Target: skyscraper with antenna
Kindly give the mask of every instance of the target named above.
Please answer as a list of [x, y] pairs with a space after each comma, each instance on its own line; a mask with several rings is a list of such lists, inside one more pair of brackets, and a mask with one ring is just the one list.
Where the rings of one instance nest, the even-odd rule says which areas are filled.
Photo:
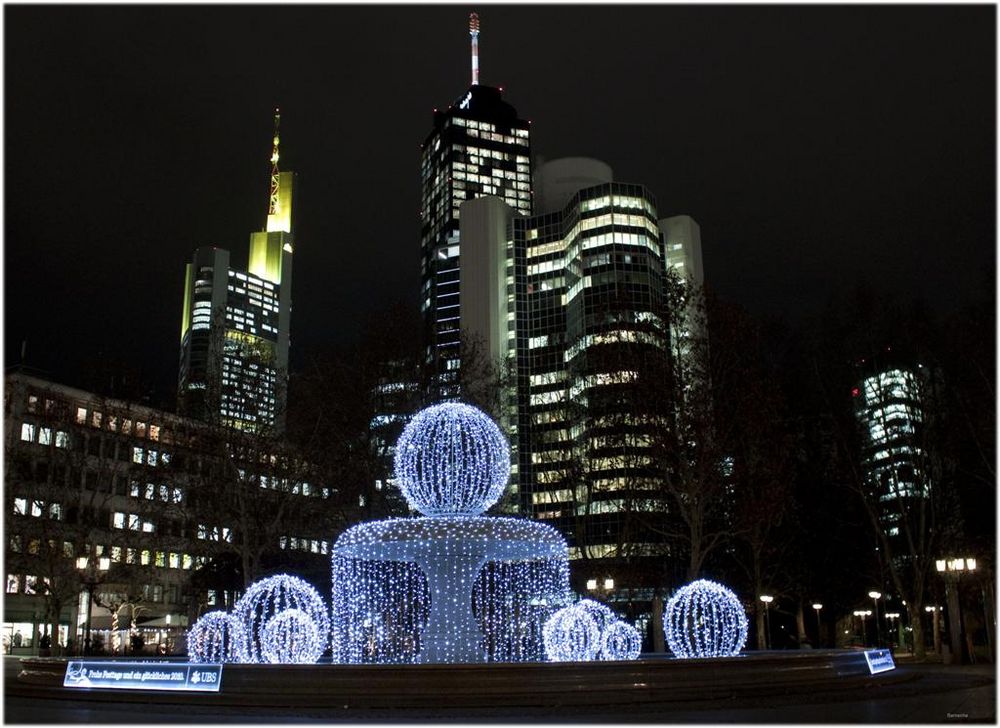
[[178, 400], [180, 413], [237, 429], [259, 432], [279, 432], [284, 428], [289, 346], [293, 242], [292, 225], [294, 173], [279, 170], [280, 111], [275, 108], [267, 214], [262, 231], [251, 232], [246, 272], [230, 266], [230, 251], [215, 247], [200, 247], [186, 267], [182, 316]]
[[434, 397], [447, 399], [458, 396], [462, 362], [461, 339], [461, 310], [463, 299], [482, 292], [460, 290], [462, 255], [458, 208], [467, 200], [489, 195], [500, 198], [520, 214], [531, 214], [532, 194], [530, 148], [530, 122], [520, 118], [515, 108], [502, 99], [502, 88], [480, 85], [479, 49], [480, 23], [479, 15], [473, 12], [468, 20], [471, 43], [471, 86], [444, 110], [435, 109], [432, 130], [422, 145], [421, 160], [421, 306], [425, 324], [425, 357], [434, 377]]

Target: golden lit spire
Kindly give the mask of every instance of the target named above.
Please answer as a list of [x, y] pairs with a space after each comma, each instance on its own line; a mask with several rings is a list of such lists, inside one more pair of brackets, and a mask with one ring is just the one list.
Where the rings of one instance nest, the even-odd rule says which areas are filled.
[[271, 170], [270, 185], [269, 206], [268, 213], [269, 217], [278, 215], [280, 207], [279, 193], [280, 189], [279, 174], [279, 139], [280, 109], [275, 107], [274, 118], [274, 126], [273, 143], [271, 159], [272, 166]]

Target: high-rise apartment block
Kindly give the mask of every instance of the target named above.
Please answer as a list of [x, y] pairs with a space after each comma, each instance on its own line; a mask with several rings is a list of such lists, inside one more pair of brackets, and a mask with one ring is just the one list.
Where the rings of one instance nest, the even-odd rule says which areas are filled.
[[276, 112], [268, 211], [264, 230], [251, 233], [247, 271], [232, 267], [228, 251], [212, 247], [199, 248], [186, 268], [182, 318], [179, 381], [179, 406], [181, 413], [247, 431], [279, 431], [284, 427], [291, 302], [293, 172], [279, 172], [279, 117]]
[[448, 398], [458, 395], [458, 371], [461, 365], [460, 339], [460, 314], [464, 292], [461, 282], [462, 251], [459, 212], [464, 201], [488, 195], [498, 197], [520, 214], [530, 214], [532, 207], [529, 122], [519, 118], [516, 110], [502, 99], [502, 89], [478, 85], [478, 19], [474, 14], [470, 26], [473, 51], [473, 80], [469, 90], [444, 111], [435, 110], [433, 129], [422, 146], [421, 165], [421, 262], [421, 304], [427, 335], [426, 362], [434, 372], [436, 396]]

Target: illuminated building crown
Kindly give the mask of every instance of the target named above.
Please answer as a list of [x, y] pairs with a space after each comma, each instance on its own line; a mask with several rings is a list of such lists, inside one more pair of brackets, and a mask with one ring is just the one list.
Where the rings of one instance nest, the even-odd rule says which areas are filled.
[[499, 499], [509, 478], [510, 464], [509, 449], [501, 429], [484, 413], [475, 407], [459, 403], [444, 403], [429, 407], [417, 413], [401, 434], [396, 446], [395, 467], [397, 481], [410, 506], [426, 516], [479, 516]]

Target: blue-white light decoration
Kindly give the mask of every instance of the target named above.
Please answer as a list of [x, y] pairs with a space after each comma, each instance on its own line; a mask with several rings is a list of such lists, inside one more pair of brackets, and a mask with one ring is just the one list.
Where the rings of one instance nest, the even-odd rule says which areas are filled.
[[543, 628], [543, 635], [546, 657], [552, 662], [583, 661], [590, 661], [595, 659], [601, 647], [601, 632], [595, 620], [583, 609], [576, 604], [559, 610], [548, 619]]
[[400, 518], [360, 524], [343, 533], [334, 546], [332, 558], [332, 641], [335, 661], [349, 663], [490, 662], [538, 661], [544, 659], [541, 626], [553, 611], [569, 601], [569, 580], [566, 542], [559, 532], [546, 524], [504, 517]]
[[603, 660], [633, 660], [638, 658], [641, 651], [642, 638], [636, 628], [622, 621], [616, 621], [606, 627], [603, 633], [602, 642], [599, 658]]
[[193, 662], [202, 663], [223, 663], [231, 661], [231, 647], [233, 631], [233, 623], [229, 615], [222, 611], [213, 611], [204, 614], [192, 625], [187, 634], [187, 646], [189, 659]]
[[697, 580], [678, 590], [668, 602], [664, 610], [664, 627], [669, 647], [675, 656], [683, 658], [726, 657], [738, 655], [746, 642], [748, 626], [745, 610], [736, 595], [723, 585], [710, 580]]
[[603, 604], [589, 599], [584, 599], [555, 613], [544, 626], [543, 634], [546, 656], [551, 661], [629, 660], [637, 658], [641, 650], [641, 637], [635, 628], [620, 620], [615, 612]]
[[[308, 583], [298, 577], [282, 574], [260, 580], [251, 585], [235, 606], [232, 617], [237, 627], [234, 631], [233, 648], [234, 661], [242, 663], [283, 662], [316, 662], [329, 644], [330, 624], [325, 605], [316, 590]], [[296, 614], [286, 614], [291, 609], [312, 621], [313, 633]], [[268, 632], [267, 627], [275, 618], [280, 618]], [[271, 656], [279, 659], [264, 656], [264, 642]], [[302, 644], [307, 640], [311, 640], [310, 644]]]
[[552, 612], [569, 601], [566, 540], [551, 526], [522, 519], [480, 516], [501, 496], [509, 475], [509, 450], [501, 431], [484, 413], [468, 405], [449, 403], [430, 407], [417, 414], [405, 429], [396, 445], [396, 479], [409, 503], [426, 517], [391, 519], [361, 524], [342, 534], [332, 552], [332, 642], [335, 661], [349, 663], [444, 663], [541, 660], [544, 656], [541, 627]]
[[311, 616], [298, 609], [292, 608], [280, 612], [269, 619], [264, 626], [260, 641], [262, 661], [273, 663], [311, 664], [316, 662], [323, 652], [325, 641], [320, 639], [316, 623]]
[[510, 464], [509, 448], [501, 430], [485, 413], [474, 407], [460, 403], [443, 403], [421, 410], [407, 425], [396, 444], [395, 463], [396, 480], [410, 506], [426, 516], [479, 516], [500, 498], [509, 478]]

